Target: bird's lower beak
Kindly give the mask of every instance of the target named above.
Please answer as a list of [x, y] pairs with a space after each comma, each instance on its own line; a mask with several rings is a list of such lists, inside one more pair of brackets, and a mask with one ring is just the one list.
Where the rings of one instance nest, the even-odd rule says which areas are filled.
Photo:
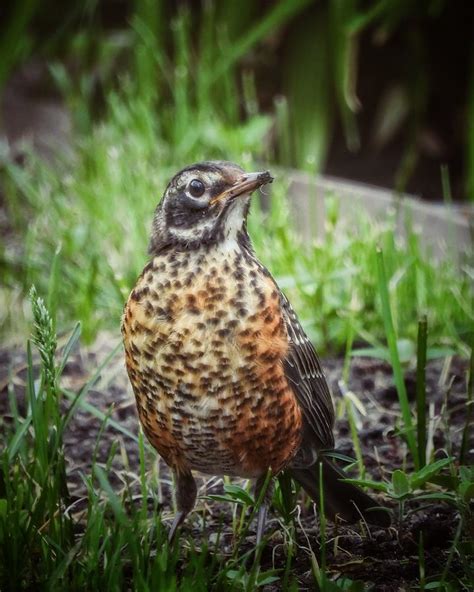
[[210, 201], [210, 205], [213, 205], [223, 199], [233, 198], [242, 195], [248, 195], [260, 187], [273, 181], [273, 178], [268, 171], [260, 172], [244, 174], [236, 183], [215, 197]]

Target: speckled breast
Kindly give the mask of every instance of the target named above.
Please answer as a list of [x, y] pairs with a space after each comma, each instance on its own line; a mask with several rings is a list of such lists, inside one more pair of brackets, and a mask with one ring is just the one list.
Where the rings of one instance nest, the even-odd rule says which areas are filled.
[[277, 473], [292, 457], [300, 444], [301, 412], [285, 376], [282, 363], [288, 348], [286, 329], [281, 315], [279, 293], [270, 275], [251, 255], [237, 248], [226, 253], [209, 251], [191, 253], [173, 252], [155, 257], [144, 270], [125, 307], [122, 329], [124, 337], [127, 369], [136, 396], [138, 412], [146, 435], [165, 461], [177, 471], [196, 470], [206, 473], [258, 477], [270, 467]]

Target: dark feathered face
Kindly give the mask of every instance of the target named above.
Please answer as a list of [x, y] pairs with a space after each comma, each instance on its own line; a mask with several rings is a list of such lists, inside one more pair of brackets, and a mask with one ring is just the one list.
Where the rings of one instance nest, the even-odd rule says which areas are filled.
[[154, 253], [167, 246], [189, 249], [197, 248], [201, 245], [209, 245], [224, 241], [236, 240], [239, 233], [244, 229], [250, 201], [250, 195], [259, 187], [273, 180], [268, 172], [246, 174], [238, 165], [228, 162], [216, 161], [198, 163], [187, 167], [175, 175], [169, 184], [155, 213], [150, 248], [150, 252]]

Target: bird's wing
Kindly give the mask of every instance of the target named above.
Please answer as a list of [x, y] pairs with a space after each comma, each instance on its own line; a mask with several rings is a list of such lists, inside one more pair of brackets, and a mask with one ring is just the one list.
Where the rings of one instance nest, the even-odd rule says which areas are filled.
[[316, 449], [332, 449], [334, 445], [334, 438], [332, 430], [334, 422], [334, 409], [328, 386], [318, 357], [313, 345], [305, 333], [289, 301], [283, 295], [282, 302], [282, 309], [290, 344], [290, 349], [283, 363], [286, 376], [303, 411], [305, 433], [309, 435], [314, 442]]

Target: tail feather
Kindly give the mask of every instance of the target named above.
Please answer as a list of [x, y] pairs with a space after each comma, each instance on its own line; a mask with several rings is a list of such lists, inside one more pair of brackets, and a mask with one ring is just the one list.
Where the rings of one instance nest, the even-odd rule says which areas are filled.
[[378, 505], [376, 501], [355, 485], [342, 481], [346, 477], [329, 459], [321, 459], [309, 468], [291, 468], [289, 473], [305, 490], [319, 506], [320, 501], [319, 464], [322, 464], [322, 473], [324, 493], [324, 510], [326, 515], [333, 520], [338, 516], [349, 523], [354, 523], [362, 518], [371, 524], [383, 527], [389, 527], [391, 522], [389, 513]]

